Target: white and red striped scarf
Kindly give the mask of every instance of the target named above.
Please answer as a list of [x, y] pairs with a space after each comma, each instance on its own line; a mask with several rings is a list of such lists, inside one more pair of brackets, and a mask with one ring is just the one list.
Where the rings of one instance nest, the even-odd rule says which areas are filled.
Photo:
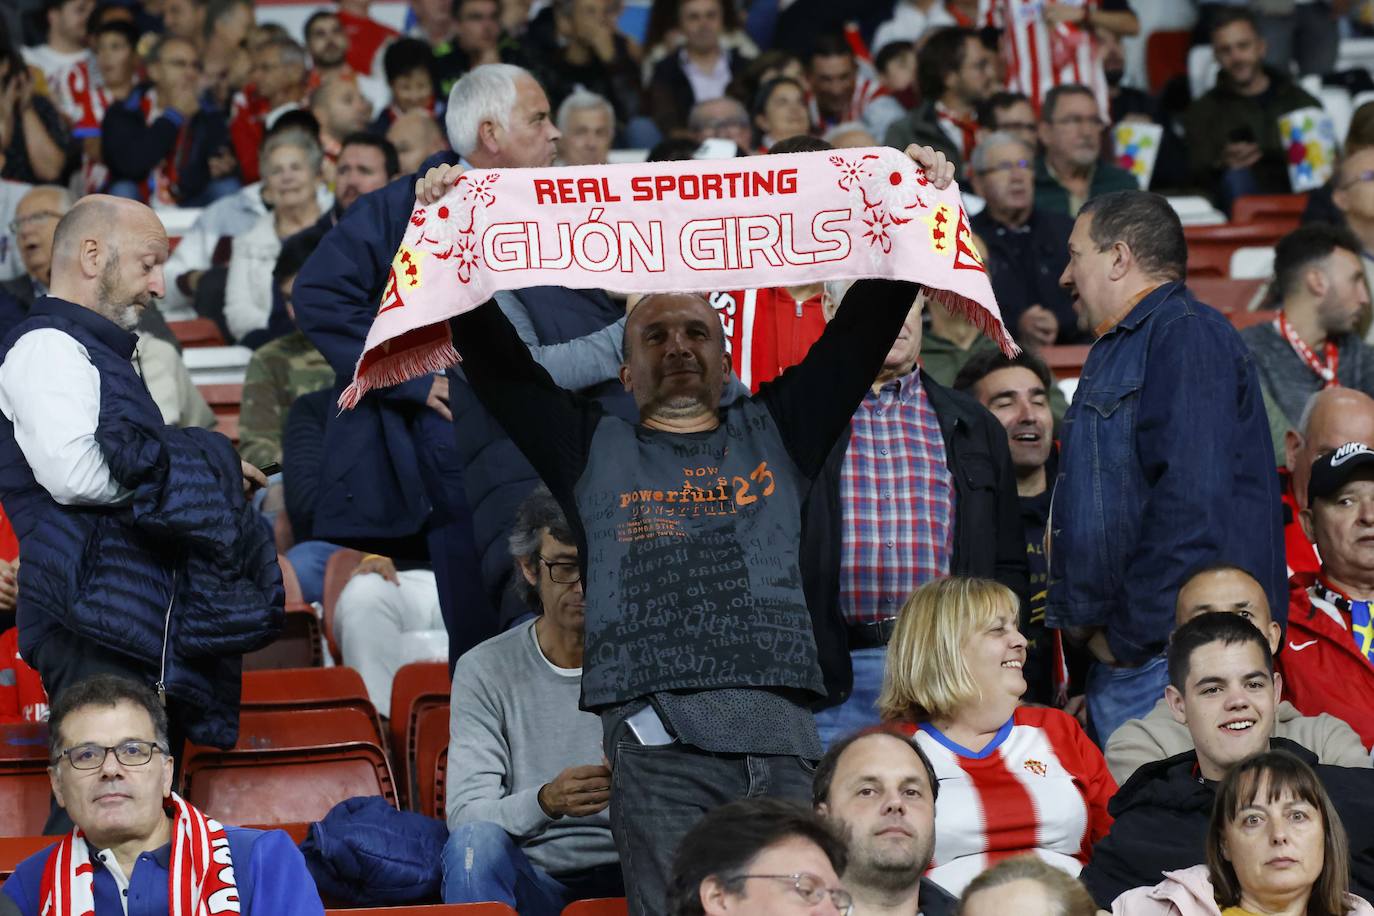
[[[224, 827], [173, 793], [168, 807], [173, 810], [172, 847], [169, 865], [169, 916], [210, 916], [241, 911], [227, 836]], [[53, 848], [46, 863], [41, 884], [41, 916], [94, 916], [93, 873], [89, 845], [78, 827]]]

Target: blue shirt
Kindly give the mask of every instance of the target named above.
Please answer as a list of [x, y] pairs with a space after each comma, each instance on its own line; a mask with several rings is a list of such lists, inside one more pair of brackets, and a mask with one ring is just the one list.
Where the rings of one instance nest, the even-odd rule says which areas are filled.
[[[324, 910], [314, 883], [297, 848], [286, 833], [278, 830], [264, 831], [235, 827], [226, 827], [242, 913], [248, 916], [323, 916]], [[127, 916], [168, 916], [170, 844], [140, 855], [129, 878]], [[41, 910], [40, 885], [52, 845], [22, 861], [0, 890], [14, 902], [24, 916], [38, 916]], [[95, 916], [124, 916], [117, 881], [92, 850]]]

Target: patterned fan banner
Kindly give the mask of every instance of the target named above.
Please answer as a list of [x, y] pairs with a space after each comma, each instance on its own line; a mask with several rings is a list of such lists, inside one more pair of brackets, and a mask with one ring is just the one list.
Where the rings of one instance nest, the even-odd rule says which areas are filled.
[[1279, 116], [1279, 129], [1282, 142], [1286, 150], [1291, 188], [1294, 193], [1307, 192], [1321, 187], [1333, 176], [1338, 155], [1338, 147], [1333, 120], [1322, 108], [1308, 107]]
[[909, 157], [891, 147], [714, 160], [539, 169], [499, 169], [466, 171], [445, 196], [431, 206], [417, 205], [397, 252], [352, 385], [341, 395], [340, 406], [351, 407], [367, 392], [456, 364], [463, 341], [452, 341], [447, 320], [485, 303], [496, 291], [548, 285], [646, 293], [796, 286], [827, 280], [889, 278], [920, 282], [929, 295], [961, 314], [1010, 354], [1017, 350], [1003, 322], [955, 183], [938, 191]]

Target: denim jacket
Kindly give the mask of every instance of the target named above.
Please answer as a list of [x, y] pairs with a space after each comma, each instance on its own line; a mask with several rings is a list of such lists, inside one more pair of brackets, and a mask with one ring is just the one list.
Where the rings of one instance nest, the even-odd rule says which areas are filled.
[[1217, 563], [1233, 564], [1251, 572], [1264, 587], [1276, 620], [1286, 621], [1285, 569], [1280, 496], [1258, 375], [1247, 347], [1224, 316], [1197, 301], [1180, 281], [1154, 289], [1092, 347], [1062, 429], [1062, 456], [1053, 503], [1047, 624], [1059, 628], [1104, 627], [1112, 653], [1125, 665], [1138, 665], [1162, 651], [1172, 630], [1177, 589], [1195, 570]]

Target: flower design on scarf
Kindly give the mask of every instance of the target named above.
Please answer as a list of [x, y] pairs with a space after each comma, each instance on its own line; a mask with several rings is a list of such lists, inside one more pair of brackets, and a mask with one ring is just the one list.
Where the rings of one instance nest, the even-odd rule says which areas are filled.
[[862, 237], [869, 241], [870, 246], [880, 246], [885, 255], [891, 252], [892, 242], [889, 230], [895, 225], [891, 217], [880, 208], [875, 207], [868, 210], [861, 221], [866, 227]]
[[[492, 206], [495, 202], [496, 198], [490, 187], [500, 179], [500, 172], [494, 172], [486, 174], [482, 179], [475, 181], [466, 181], [467, 186], [463, 194], [463, 199], [475, 204], [480, 203], [487, 207]], [[466, 173], [459, 178], [458, 184], [463, 184], [467, 178]]]
[[[841, 171], [838, 186], [857, 197], [865, 212], [864, 224], [880, 223], [886, 228], [899, 226], [911, 221], [913, 209], [928, 207], [919, 190], [930, 184], [918, 168], [912, 175], [911, 165], [905, 154], [894, 151], [883, 154], [867, 154], [853, 161], [840, 156], [831, 156], [829, 161]], [[875, 214], [871, 220], [868, 214]]]
[[868, 154], [858, 159], [849, 160], [837, 155], [830, 156], [829, 161], [840, 170], [841, 175], [837, 183], [842, 190], [851, 191], [858, 190], [862, 196], [863, 187], [874, 174], [869, 167], [870, 161], [876, 161], [879, 157], [873, 154]]
[[452, 253], [460, 282], [466, 284], [470, 282], [473, 268], [477, 266], [480, 260], [476, 240], [473, 233], [469, 232], [456, 240]]

